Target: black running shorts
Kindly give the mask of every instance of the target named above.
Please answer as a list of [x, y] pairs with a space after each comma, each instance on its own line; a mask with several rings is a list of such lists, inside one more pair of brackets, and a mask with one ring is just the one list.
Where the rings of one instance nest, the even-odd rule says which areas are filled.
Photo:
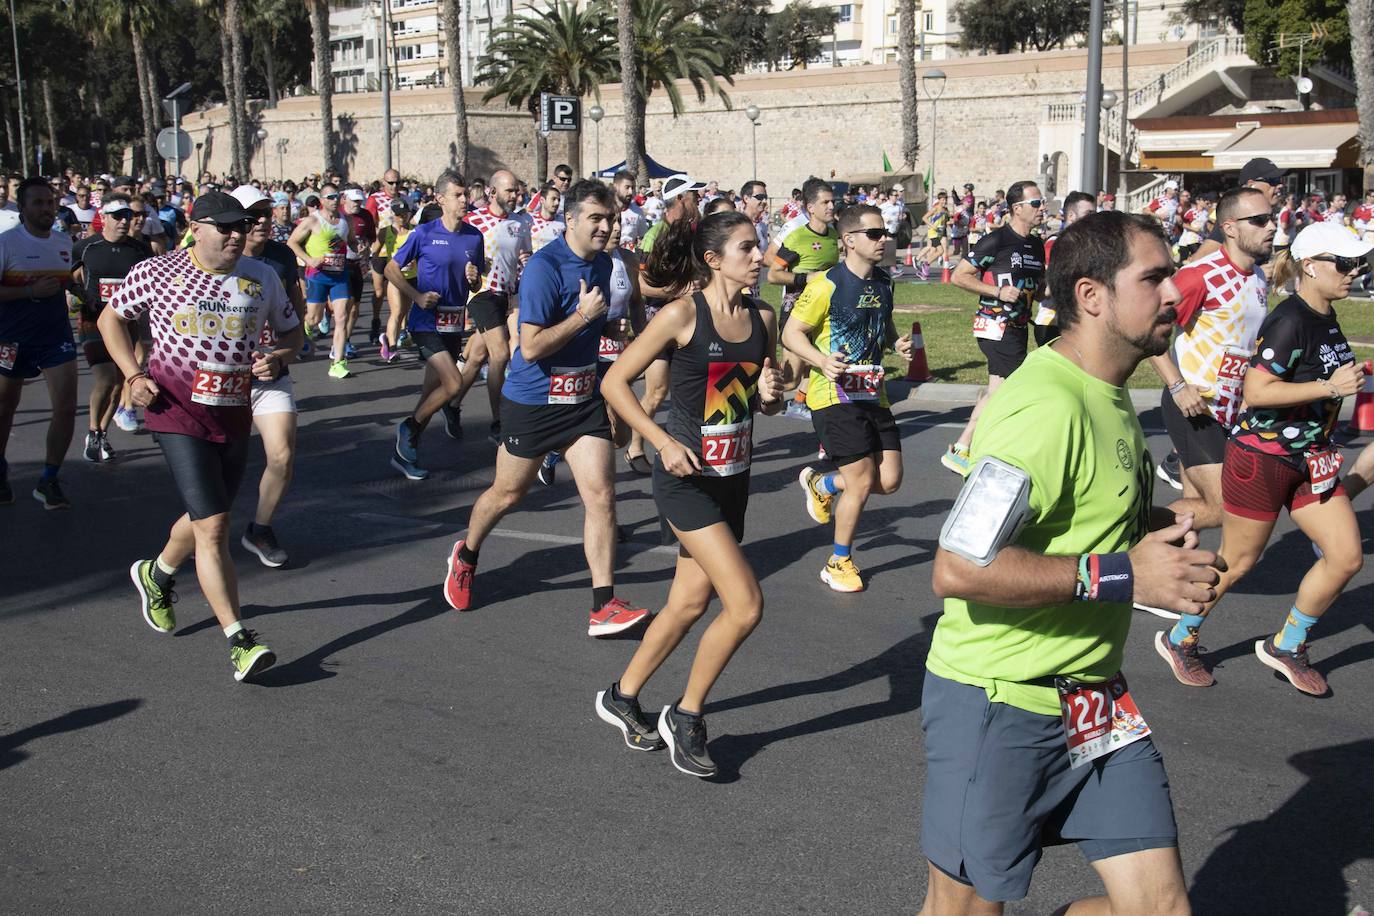
[[[749, 491], [749, 471], [725, 477], [698, 475], [680, 478], [667, 471], [657, 459], [653, 468], [652, 483], [654, 499], [659, 512], [662, 542], [670, 545], [674, 539], [672, 528], [685, 532], [700, 530], [722, 522], [728, 525], [737, 543], [742, 542]], [[679, 547], [680, 556], [691, 556], [684, 547]]]
[[160, 432], [154, 434], [154, 439], [161, 448], [189, 517], [194, 521], [229, 512], [243, 478], [248, 458], [250, 439], [246, 438], [220, 443], [183, 434]]
[[1003, 337], [1000, 341], [993, 341], [977, 338], [978, 347], [988, 361], [989, 374], [1005, 378], [1009, 377], [1026, 359], [1029, 335], [1026, 327], [1008, 326], [1005, 330]]
[[1184, 467], [1197, 467], [1223, 463], [1228, 438], [1226, 429], [1208, 412], [1196, 417], [1184, 417], [1168, 390], [1164, 388], [1161, 399], [1161, 412], [1167, 431]]
[[525, 405], [502, 396], [500, 415], [502, 442], [507, 452], [516, 457], [528, 459], [541, 459], [550, 451], [562, 451], [578, 439], [587, 436], [611, 440], [610, 424], [605, 403], [598, 395], [581, 404]]
[[874, 402], [837, 404], [813, 410], [812, 415], [814, 429], [830, 460], [839, 467], [871, 456], [878, 460], [883, 451], [901, 451], [900, 434], [891, 410]]
[[510, 297], [507, 293], [484, 290], [468, 301], [468, 313], [477, 328], [480, 332], [505, 327], [510, 308]]
[[412, 345], [418, 352], [422, 360], [427, 361], [436, 355], [445, 354], [455, 361], [460, 357], [463, 347], [464, 335], [460, 333], [453, 333], [441, 334], [434, 331], [410, 331], [410, 337]]

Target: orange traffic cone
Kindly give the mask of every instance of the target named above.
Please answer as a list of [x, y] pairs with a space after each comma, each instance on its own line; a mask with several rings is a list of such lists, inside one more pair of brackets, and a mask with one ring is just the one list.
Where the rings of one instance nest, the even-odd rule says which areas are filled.
[[1361, 390], [1357, 393], [1355, 407], [1347, 430], [1353, 434], [1358, 434], [1374, 432], [1374, 361], [1366, 361], [1364, 367], [1365, 377]]
[[943, 269], [941, 279], [941, 283], [946, 284], [950, 283], [951, 277], [951, 271], [950, 262], [946, 259], [942, 259]]
[[919, 322], [914, 322], [911, 329], [912, 347], [912, 356], [910, 361], [906, 380], [915, 383], [922, 383], [930, 381], [933, 377], [930, 371], [925, 350], [922, 331]]

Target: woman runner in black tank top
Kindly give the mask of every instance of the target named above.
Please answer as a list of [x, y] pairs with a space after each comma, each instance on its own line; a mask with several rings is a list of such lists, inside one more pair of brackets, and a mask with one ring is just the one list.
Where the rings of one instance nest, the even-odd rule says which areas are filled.
[[[701, 713], [708, 693], [730, 658], [761, 620], [763, 602], [758, 580], [739, 546], [747, 500], [754, 410], [774, 414], [783, 407], [781, 375], [775, 365], [777, 326], [775, 313], [742, 292], [757, 281], [763, 258], [752, 223], [738, 212], [722, 212], [703, 219], [677, 263], [657, 265], [682, 288], [701, 280], [703, 291], [668, 303], [621, 356], [602, 383], [602, 393], [610, 407], [657, 449], [653, 490], [662, 520], [682, 544], [668, 603], [654, 619], [622, 678], [596, 696], [597, 716], [619, 729], [632, 750], [655, 750], [668, 745], [673, 766], [687, 774], [707, 778], [717, 771], [706, 749], [705, 725]], [[713, 595], [721, 597], [722, 611], [703, 634], [686, 687], [677, 703], [663, 706], [656, 725], [642, 714], [638, 692], [704, 613]], [[670, 380], [671, 406], [666, 429], [659, 427], [640, 405], [629, 384], [665, 349], [674, 350]]]

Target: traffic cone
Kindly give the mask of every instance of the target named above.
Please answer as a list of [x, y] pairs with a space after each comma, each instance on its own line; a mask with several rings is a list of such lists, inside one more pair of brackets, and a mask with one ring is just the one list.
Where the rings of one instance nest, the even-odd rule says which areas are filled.
[[951, 280], [951, 271], [950, 262], [946, 259], [942, 259], [943, 268], [942, 272], [941, 281], [942, 284], [948, 284]]
[[1351, 419], [1347, 428], [1349, 433], [1357, 435], [1365, 433], [1374, 432], [1374, 361], [1366, 361], [1364, 367], [1365, 377], [1361, 390], [1357, 393], [1355, 407]]
[[911, 329], [912, 349], [912, 355], [909, 365], [906, 380], [915, 383], [922, 383], [931, 381], [933, 377], [930, 371], [925, 350], [922, 331], [919, 322], [914, 322]]

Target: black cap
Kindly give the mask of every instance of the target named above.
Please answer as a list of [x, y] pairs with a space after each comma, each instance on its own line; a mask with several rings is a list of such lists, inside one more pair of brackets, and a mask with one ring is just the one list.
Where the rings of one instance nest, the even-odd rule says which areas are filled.
[[194, 200], [190, 217], [195, 221], [210, 221], [219, 224], [226, 224], [255, 219], [254, 215], [248, 211], [231, 195], [217, 191], [211, 191], [203, 194]]
[[135, 183], [133, 177], [126, 175], [121, 175], [114, 178], [111, 183], [112, 188], [126, 185], [132, 185]]
[[1286, 173], [1281, 169], [1269, 158], [1253, 158], [1245, 164], [1240, 173], [1239, 184], [1244, 185], [1252, 181], [1261, 180], [1271, 183], [1279, 183]]
[[973, 190], [975, 186], [971, 183], [966, 183], [963, 185], [963, 189], [968, 190]]

